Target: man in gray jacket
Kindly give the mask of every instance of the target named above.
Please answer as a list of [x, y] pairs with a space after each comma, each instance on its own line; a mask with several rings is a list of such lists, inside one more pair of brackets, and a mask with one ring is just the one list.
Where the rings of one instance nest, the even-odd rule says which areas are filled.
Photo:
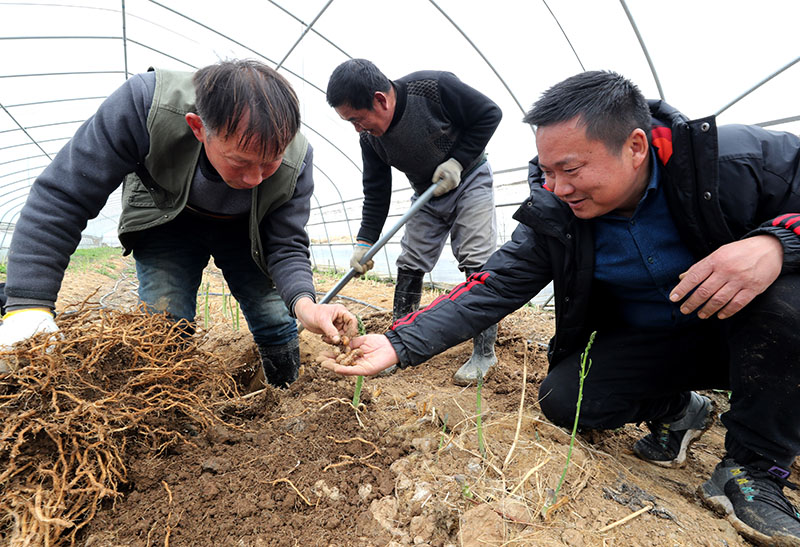
[[[486, 159], [485, 148], [503, 116], [500, 108], [486, 96], [462, 82], [453, 73], [438, 71], [418, 71], [391, 82], [371, 61], [352, 58], [335, 69], [328, 82], [327, 101], [342, 118], [351, 123], [359, 133], [362, 152], [364, 201], [361, 226], [350, 264], [360, 273], [365, 273], [373, 264], [360, 265], [362, 258], [379, 237], [389, 210], [392, 187], [392, 166], [405, 173], [414, 191], [412, 202], [433, 183], [438, 182], [431, 199], [406, 223], [397, 264], [397, 278], [394, 295], [393, 319], [401, 322], [419, 308], [424, 274], [432, 270], [439, 258], [449, 235], [454, 256], [467, 276], [480, 270], [496, 247], [496, 227], [492, 171]], [[490, 325], [473, 338], [473, 355], [452, 377], [457, 385], [468, 385], [485, 376], [497, 360], [493, 350], [498, 326]]]
[[636, 456], [663, 467], [685, 466], [689, 448], [714, 422], [712, 401], [695, 390], [714, 388], [731, 390], [730, 407], [720, 418], [726, 429], [724, 455], [698, 493], [705, 504], [726, 515], [737, 530], [758, 544], [800, 546], [800, 515], [784, 495], [793, 462], [800, 449], [800, 137], [743, 125], [717, 126], [713, 117], [691, 120], [663, 101], [645, 101], [637, 87], [617, 73], [586, 71], [555, 85], [539, 99], [524, 120], [535, 127], [538, 155], [531, 163], [531, 195], [514, 215], [521, 224], [469, 285], [457, 287], [403, 325], [395, 325], [388, 333], [357, 338], [351, 343], [366, 353], [354, 368], [324, 364], [342, 374], [373, 374], [399, 361], [402, 366], [418, 364], [517, 309], [553, 280], [557, 325], [548, 352], [550, 367], [540, 389], [539, 406], [550, 421], [569, 428], [576, 416], [581, 355], [592, 332], [597, 334], [589, 356], [593, 364], [584, 384], [578, 424], [584, 429], [613, 429], [628, 423], [646, 422], [650, 432], [632, 446]]
[[151, 312], [166, 312], [191, 332], [203, 270], [212, 256], [241, 307], [260, 352], [267, 382], [282, 387], [296, 380], [300, 362], [295, 317], [311, 332], [320, 333], [335, 341], [341, 332], [356, 332], [355, 320], [342, 306], [316, 305], [305, 225], [308, 219], [313, 188], [311, 147], [300, 131], [300, 112], [297, 97], [288, 82], [272, 69], [256, 61], [225, 61], [191, 73], [157, 70], [134, 76], [107, 98], [35, 181], [16, 227], [8, 256], [7, 311], [0, 329], [0, 347], [7, 347], [38, 332], [57, 330], [52, 314], [66, 267], [88, 220], [97, 216], [111, 192], [123, 182], [122, 211], [119, 222], [119, 237], [126, 254], [132, 252], [136, 262], [140, 298]]

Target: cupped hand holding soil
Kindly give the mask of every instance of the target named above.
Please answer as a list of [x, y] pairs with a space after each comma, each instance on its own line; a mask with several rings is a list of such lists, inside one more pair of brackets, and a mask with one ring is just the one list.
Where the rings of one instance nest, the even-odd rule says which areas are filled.
[[317, 358], [317, 362], [324, 366], [337, 364], [344, 366], [353, 366], [359, 358], [363, 357], [363, 351], [359, 348], [354, 349], [350, 347], [350, 337], [343, 335], [339, 344], [333, 345], [333, 350], [322, 352]]

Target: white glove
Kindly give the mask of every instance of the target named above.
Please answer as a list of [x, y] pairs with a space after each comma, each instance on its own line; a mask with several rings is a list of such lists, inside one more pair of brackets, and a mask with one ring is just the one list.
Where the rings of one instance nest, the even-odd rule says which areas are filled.
[[[57, 332], [58, 328], [54, 321], [53, 315], [49, 309], [41, 308], [26, 308], [7, 313], [3, 318], [2, 324], [0, 324], [0, 352], [10, 351], [15, 343], [25, 340], [40, 332]], [[7, 359], [0, 357], [0, 374], [8, 372], [13, 368]]]
[[374, 260], [369, 260], [366, 264], [361, 264], [362, 259], [370, 249], [372, 245], [365, 243], [357, 243], [354, 247], [353, 253], [350, 262], [350, 266], [359, 274], [363, 274], [365, 273], [374, 267]]
[[433, 196], [437, 197], [449, 192], [456, 188], [459, 184], [461, 180], [461, 175], [463, 168], [461, 164], [454, 158], [450, 158], [438, 166], [434, 172], [432, 182], [441, 181], [433, 192]]

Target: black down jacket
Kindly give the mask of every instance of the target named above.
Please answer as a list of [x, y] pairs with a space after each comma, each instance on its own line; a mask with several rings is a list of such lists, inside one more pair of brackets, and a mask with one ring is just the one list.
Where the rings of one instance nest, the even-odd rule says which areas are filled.
[[[800, 139], [796, 135], [765, 130], [756, 126], [730, 125], [717, 127], [713, 117], [691, 121], [663, 101], [650, 101], [653, 123], [651, 142], [660, 163], [669, 207], [684, 243], [698, 260], [726, 243], [760, 234], [770, 234], [780, 238], [784, 251], [783, 273], [800, 271]], [[594, 256], [593, 221], [577, 219], [565, 204], [543, 186], [544, 178], [534, 157], [530, 165], [531, 196], [513, 215], [520, 223], [510, 240], [494, 254], [483, 269], [423, 310], [396, 322], [386, 334], [400, 358], [400, 366], [417, 365], [438, 353], [465, 340], [522, 306], [553, 280], [557, 330], [548, 350], [551, 364], [582, 348], [595, 327], [591, 314]]]

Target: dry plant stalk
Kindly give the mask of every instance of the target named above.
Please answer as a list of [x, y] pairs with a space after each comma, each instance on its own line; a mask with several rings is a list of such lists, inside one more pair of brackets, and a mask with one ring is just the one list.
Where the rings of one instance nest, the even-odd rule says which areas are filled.
[[652, 503], [648, 503], [646, 506], [608, 525], [603, 527], [596, 532], [602, 533], [610, 530], [633, 519], [642, 514], [646, 512], [652, 511], [656, 506]]
[[526, 393], [527, 377], [528, 351], [528, 345], [526, 340], [523, 340], [523, 371], [521, 392], [520, 405], [519, 405], [517, 421], [514, 438], [501, 468], [505, 470], [511, 460], [513, 454], [519, 438], [523, 414]]
[[17, 371], [0, 379], [0, 542], [11, 546], [75, 544], [78, 531], [92, 519], [101, 502], [115, 499], [127, 477], [126, 458], [134, 447], [159, 453], [175, 445], [190, 441], [184, 434], [187, 424], [198, 431], [223, 421], [214, 414], [215, 405], [222, 405], [237, 394], [234, 380], [219, 359], [198, 349], [195, 342], [185, 336], [181, 327], [162, 315], [89, 309], [85, 302], [77, 311], [59, 316], [60, 333], [41, 335], [19, 345], [3, 356], [16, 363]]

